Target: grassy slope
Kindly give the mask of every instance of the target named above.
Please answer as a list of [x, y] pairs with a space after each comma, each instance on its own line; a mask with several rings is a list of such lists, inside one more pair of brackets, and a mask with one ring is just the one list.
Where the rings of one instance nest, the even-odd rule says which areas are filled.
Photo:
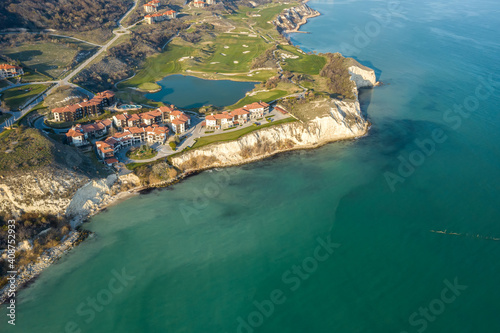
[[1, 98], [2, 102], [4, 100], [10, 109], [11, 108], [13, 110], [18, 108], [31, 98], [43, 92], [47, 87], [47, 85], [37, 84], [35, 85], [24, 86], [8, 89], [3, 92]]
[[321, 70], [325, 65], [326, 61], [325, 57], [316, 55], [303, 54], [298, 51], [296, 47], [292, 46], [284, 45], [280, 45], [279, 48], [283, 50], [293, 54], [299, 57], [298, 59], [291, 59], [289, 58], [285, 60], [285, 64], [283, 67], [283, 69], [288, 71], [312, 75], [318, 75]]
[[[147, 90], [151, 90], [160, 88], [154, 82], [159, 80], [168, 75], [182, 73], [187, 69], [194, 71], [207, 72], [211, 79], [248, 80], [246, 81], [258, 80], [263, 81], [276, 74], [276, 71], [259, 71], [259, 73], [226, 76], [217, 75], [212, 73], [247, 73], [250, 69], [250, 64], [255, 57], [272, 46], [272, 43], [267, 43], [261, 36], [253, 37], [235, 32], [244, 31], [250, 32], [249, 25], [254, 26], [260, 33], [265, 35], [269, 34], [277, 38], [278, 34], [272, 25], [267, 22], [276, 16], [282, 10], [293, 5], [277, 5], [273, 4], [259, 9], [243, 7], [237, 14], [224, 17], [228, 22], [236, 27], [234, 34], [218, 33], [217, 37], [204, 43], [190, 44], [176, 38], [169, 44], [161, 54], [148, 58], [142, 67], [133, 78], [123, 82], [117, 86], [121, 89], [132, 87]], [[188, 60], [179, 62], [180, 58], [190, 56], [201, 56], [198, 62]], [[258, 17], [247, 17], [246, 12], [262, 15]], [[210, 64], [214, 61], [218, 64]], [[220, 54], [225, 53], [226, 57]], [[190, 30], [195, 30], [192, 26]], [[239, 61], [235, 65], [234, 61]], [[192, 75], [200, 76], [194, 73]]]
[[[42, 74], [52, 78], [56, 78], [63, 73], [64, 69], [69, 65], [74, 57], [78, 52], [77, 46], [83, 50], [89, 50], [94, 48], [91, 45], [69, 39], [65, 39], [65, 44], [46, 42], [39, 42], [29, 45], [23, 45], [16, 47], [2, 49], [0, 53], [16, 60], [19, 60], [23, 66], [27, 66], [34, 71], [35, 70]], [[74, 46], [73, 47], [65, 45], [66, 43]]]
[[9, 174], [37, 169], [46, 166], [52, 167], [57, 166], [68, 168], [76, 172], [89, 176], [106, 175], [108, 172], [103, 168], [102, 164], [97, 164], [74, 148], [51, 140], [42, 135], [39, 130], [28, 128], [16, 128], [18, 129], [3, 131], [0, 135], [0, 174]]
[[285, 96], [289, 93], [287, 92], [288, 91], [276, 89], [278, 90], [273, 90], [265, 92], [260, 92], [256, 94], [253, 96], [246, 96], [242, 99], [233, 105], [227, 108], [231, 109], [234, 109], [239, 108], [245, 105], [260, 101], [267, 102], [269, 102], [281, 97]]

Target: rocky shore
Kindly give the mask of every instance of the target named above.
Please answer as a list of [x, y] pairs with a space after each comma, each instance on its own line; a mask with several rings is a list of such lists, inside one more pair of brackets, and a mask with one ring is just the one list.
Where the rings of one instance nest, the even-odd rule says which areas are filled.
[[277, 27], [278, 31], [285, 33], [299, 32], [300, 27], [305, 24], [306, 24], [308, 19], [321, 15], [319, 12], [311, 8], [305, 4], [283, 10], [278, 16], [272, 23]]
[[58, 246], [49, 249], [43, 252], [43, 254], [38, 258], [37, 262], [29, 264], [18, 271], [18, 272], [13, 283], [9, 283], [0, 290], [0, 304], [5, 303], [8, 299], [9, 290], [13, 289], [17, 291], [26, 286], [31, 281], [37, 277], [41, 272], [59, 259], [66, 253], [86, 238], [87, 238], [90, 232], [73, 230], [64, 238]]

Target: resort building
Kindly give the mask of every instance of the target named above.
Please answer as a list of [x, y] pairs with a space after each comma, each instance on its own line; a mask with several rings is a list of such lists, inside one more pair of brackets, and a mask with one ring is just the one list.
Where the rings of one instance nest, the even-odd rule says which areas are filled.
[[5, 78], [10, 78], [22, 75], [24, 74], [22, 67], [6, 64], [0, 64], [0, 79]]
[[265, 113], [269, 112], [269, 104], [268, 104], [264, 102], [254, 102], [254, 103], [247, 105], [246, 105], [242, 108], [250, 112], [249, 116], [251, 120], [252, 119], [262, 118], [264, 114]]
[[154, 110], [139, 114], [135, 114], [129, 115], [125, 111], [124, 113], [113, 116], [113, 122], [115, 126], [119, 129], [136, 126], [136, 127], [143, 126], [147, 126], [155, 124], [159, 124], [163, 122], [163, 116], [162, 112], [158, 110]]
[[108, 166], [119, 161], [115, 158], [115, 153], [124, 148], [132, 145], [136, 143], [141, 143], [146, 142], [151, 144], [154, 143], [165, 143], [169, 130], [167, 127], [156, 125], [145, 127], [130, 127], [124, 128], [123, 132], [114, 134], [114, 135], [107, 138], [105, 140], [96, 142], [96, 152], [99, 158], [101, 158]]
[[175, 18], [177, 14], [176, 13], [175, 11], [171, 10], [161, 13], [155, 13], [146, 15], [145, 18], [146, 23], [150, 24], [154, 24], [154, 23], [163, 21]]
[[207, 129], [223, 129], [228, 128], [233, 126], [233, 116], [229, 113], [226, 111], [223, 112], [218, 114], [212, 114], [206, 117], [205, 119], [206, 121], [206, 125]]
[[170, 112], [170, 124], [173, 132], [177, 134], [181, 134], [185, 132], [189, 127], [191, 123], [191, 117], [178, 110], [174, 111]]
[[51, 109], [54, 116], [54, 120], [58, 122], [66, 122], [75, 121], [80, 119], [86, 116], [95, 116], [102, 113], [105, 107], [109, 106], [114, 103], [115, 99], [115, 94], [111, 91], [103, 91], [105, 92], [98, 93], [95, 97], [88, 101], [84, 100], [83, 102], [59, 108]]
[[66, 137], [69, 143], [75, 146], [81, 146], [86, 144], [89, 142], [87, 142], [85, 134], [84, 134], [80, 124], [77, 124], [79, 125], [73, 127], [66, 133]]
[[236, 124], [241, 124], [245, 123], [249, 120], [249, 116], [250, 112], [247, 110], [243, 108], [239, 108], [230, 112], [230, 113], [233, 118], [233, 122]]
[[147, 13], [153, 13], [157, 11], [159, 6], [160, 6], [160, 1], [156, 0], [153, 0], [143, 5], [144, 11]]
[[144, 9], [145, 12], [148, 13], [152, 13], [156, 12], [156, 6], [153, 5], [149, 3], [147, 3], [143, 5]]
[[100, 137], [108, 133], [112, 125], [112, 121], [109, 119], [105, 119], [91, 124], [82, 125], [80, 124], [74, 125], [66, 134], [69, 143], [76, 146], [80, 146], [88, 144], [88, 139], [94, 137]]
[[207, 5], [210, 5], [215, 4], [215, 0], [206, 0]]
[[193, 4], [194, 7], [197, 8], [203, 8], [207, 6], [207, 3], [203, 1], [194, 1]]

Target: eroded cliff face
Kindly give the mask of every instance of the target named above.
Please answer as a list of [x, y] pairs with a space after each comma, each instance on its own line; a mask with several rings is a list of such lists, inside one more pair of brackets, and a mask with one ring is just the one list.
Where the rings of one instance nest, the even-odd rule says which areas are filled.
[[[299, 149], [314, 148], [330, 142], [355, 138], [365, 135], [368, 130], [369, 124], [362, 115], [357, 97], [355, 101], [344, 101], [328, 99], [321, 101], [314, 101], [314, 108], [329, 108], [331, 114], [318, 117], [305, 123], [298, 121], [274, 126], [255, 131], [240, 138], [235, 141], [218, 143], [187, 152], [172, 159], [172, 164], [185, 172], [242, 164], [268, 157], [281, 152]], [[351, 79], [356, 83], [356, 88], [372, 87], [377, 83], [374, 71], [361, 65], [354, 64], [349, 67], [349, 71], [352, 75]]]
[[348, 66], [348, 70], [351, 75], [351, 80], [355, 82], [358, 89], [361, 88], [373, 87], [377, 84], [375, 72], [371, 69], [361, 66], [353, 65], [349, 67]]
[[306, 23], [308, 18], [309, 18], [321, 15], [319, 12], [311, 8], [305, 4], [301, 4], [301, 5], [283, 10], [276, 18], [272, 23], [276, 26], [279, 31], [283, 31], [288, 32], [297, 31], [300, 27], [302, 25]]
[[0, 210], [7, 213], [36, 212], [43, 214], [63, 214], [71, 201], [73, 194], [82, 186], [89, 181], [89, 178], [63, 168], [51, 169], [53, 168], [44, 168], [13, 176], [5, 175], [0, 180]]
[[317, 147], [326, 143], [340, 140], [356, 138], [365, 134], [368, 128], [368, 124], [361, 114], [359, 102], [355, 101], [343, 101], [325, 100], [321, 102], [330, 105], [331, 115], [316, 118], [306, 123], [296, 122], [278, 125], [256, 131], [242, 137], [235, 141], [214, 144], [191, 151], [172, 159], [172, 164], [184, 171], [191, 171], [216, 167], [221, 167], [241, 164], [268, 157], [278, 153], [291, 150]]

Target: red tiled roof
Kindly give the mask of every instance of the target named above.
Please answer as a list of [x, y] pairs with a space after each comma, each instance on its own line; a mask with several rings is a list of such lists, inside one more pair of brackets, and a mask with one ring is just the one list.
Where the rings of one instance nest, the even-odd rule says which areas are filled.
[[214, 117], [217, 119], [232, 119], [232, 116], [226, 111], [220, 114], [216, 114]]
[[85, 135], [82, 132], [75, 130], [72, 128], [66, 133], [66, 137], [81, 137]]
[[243, 108], [239, 108], [234, 110], [229, 114], [234, 115], [248, 115], [249, 113], [250, 112]]
[[180, 119], [174, 119], [172, 122], [172, 124], [177, 125], [183, 124], [187, 122]]
[[[248, 110], [258, 109], [263, 108], [265, 108], [267, 104], [260, 102], [255, 102], [249, 105], [245, 105], [244, 108]], [[264, 104], [266, 105], [263, 105]]]
[[126, 120], [130, 117], [126, 114], [119, 114], [115, 116], [117, 118], [115, 119], [122, 120]]
[[108, 158], [106, 160], [105, 158], [105, 162], [108, 164], [112, 164], [120, 162], [115, 158]]
[[208, 115], [207, 117], [206, 115], [206, 120], [216, 120], [215, 116], [213, 115]]
[[0, 69], [8, 70], [9, 69], [21, 69], [23, 68], [18, 66], [6, 64], [0, 64]]
[[107, 127], [112, 125], [112, 123], [111, 119], [107, 118], [109, 119], [103, 119], [105, 120], [98, 121], [98, 123], [102, 123], [103, 125]]

